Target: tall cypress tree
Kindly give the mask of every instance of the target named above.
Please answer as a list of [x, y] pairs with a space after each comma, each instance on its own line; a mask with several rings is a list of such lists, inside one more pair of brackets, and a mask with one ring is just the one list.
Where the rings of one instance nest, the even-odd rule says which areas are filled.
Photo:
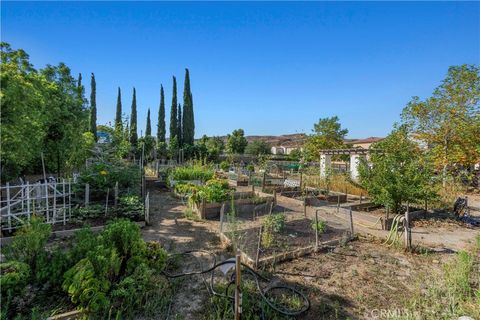
[[130, 142], [134, 148], [135, 147], [137, 146], [138, 137], [137, 130], [137, 115], [136, 94], [136, 90], [137, 89], [133, 88], [133, 94], [131, 110], [130, 129]]
[[122, 109], [121, 94], [121, 90], [119, 86], [118, 88], [117, 101], [116, 110], [115, 125], [115, 129], [117, 132], [121, 132], [123, 126], [122, 119]]
[[91, 91], [90, 102], [91, 106], [90, 111], [90, 131], [94, 136], [96, 142], [97, 140], [97, 131], [96, 122], [97, 118], [96, 97], [96, 83], [94, 73], [92, 73], [91, 76]]
[[163, 87], [161, 84], [160, 95], [160, 104], [158, 116], [157, 131], [157, 142], [165, 142], [166, 129], [165, 124], [165, 110], [164, 91]]
[[193, 145], [194, 141], [194, 122], [193, 101], [190, 86], [189, 70], [185, 69], [184, 93], [183, 100], [184, 100], [183, 107], [183, 142], [186, 144]]
[[83, 95], [84, 91], [83, 90], [82, 79], [82, 75], [83, 74], [79, 73], [78, 80], [77, 79], [77, 84], [78, 98], [81, 100], [83, 100]]
[[177, 88], [176, 79], [174, 75], [173, 78], [173, 83], [172, 102], [171, 106], [170, 123], [170, 141], [172, 141], [176, 136], [178, 140], [177, 133], [178, 135], [177, 118]]
[[151, 126], [150, 113], [150, 109], [148, 109], [147, 115], [147, 119], [145, 135], [147, 138], [147, 136], [151, 136]]
[[183, 137], [182, 118], [182, 108], [181, 104], [178, 104], [178, 113], [177, 130], [177, 134], [179, 147], [182, 147], [183, 143]]

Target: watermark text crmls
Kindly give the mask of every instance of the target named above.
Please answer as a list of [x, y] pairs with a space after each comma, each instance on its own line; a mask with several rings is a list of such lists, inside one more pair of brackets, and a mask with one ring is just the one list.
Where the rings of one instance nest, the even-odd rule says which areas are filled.
[[368, 311], [364, 314], [365, 319], [388, 319], [402, 317], [406, 317], [410, 318], [417, 319], [418, 313], [405, 308], [392, 308], [384, 309], [378, 308], [380, 309], [372, 309]]

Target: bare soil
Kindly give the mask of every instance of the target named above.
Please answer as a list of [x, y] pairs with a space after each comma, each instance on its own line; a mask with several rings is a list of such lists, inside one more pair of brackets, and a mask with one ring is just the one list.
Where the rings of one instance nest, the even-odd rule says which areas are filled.
[[[352, 319], [369, 319], [373, 309], [390, 309], [401, 306], [402, 302], [416, 289], [417, 283], [423, 274], [436, 272], [442, 268], [440, 262], [450, 258], [449, 254], [429, 254], [421, 255], [405, 253], [400, 249], [389, 248], [371, 239], [363, 238], [343, 247], [339, 247], [330, 252], [318, 253], [278, 264], [270, 272], [271, 276], [282, 282], [295, 286], [307, 294], [311, 302], [311, 309], [303, 316], [297, 319], [344, 319], [348, 317]], [[218, 236], [215, 231], [218, 227], [218, 221], [192, 221], [181, 217], [186, 208], [180, 199], [174, 197], [171, 193], [150, 188], [152, 226], [145, 227], [142, 232], [145, 239], [160, 241], [170, 253], [198, 249], [211, 251], [219, 262], [232, 256], [221, 244]], [[171, 319], [204, 319], [203, 309], [208, 300], [208, 295], [199, 275], [186, 278], [179, 284], [171, 310]], [[205, 265], [212, 262], [208, 257], [204, 257]], [[181, 266], [187, 269], [191, 266]]]
[[302, 257], [293, 261], [283, 263], [277, 266], [274, 272], [286, 282], [294, 284], [308, 292], [312, 307], [303, 319], [370, 319], [374, 317], [377, 310], [392, 310], [396, 308], [402, 308], [402, 303], [418, 289], [418, 282], [425, 274], [438, 272], [441, 268], [440, 262], [450, 258], [446, 253], [441, 255], [435, 254], [422, 255], [405, 253], [401, 250], [386, 247], [367, 238], [352, 242], [346, 247], [339, 247], [328, 253], [323, 253]]

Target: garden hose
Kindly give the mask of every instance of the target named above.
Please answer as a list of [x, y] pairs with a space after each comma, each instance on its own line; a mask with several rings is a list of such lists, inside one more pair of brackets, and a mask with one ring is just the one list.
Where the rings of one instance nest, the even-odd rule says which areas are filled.
[[403, 231], [399, 234], [398, 232], [398, 228], [400, 223], [403, 222], [404, 218], [402, 215], [397, 215], [393, 218], [392, 222], [392, 225], [389, 232], [386, 241], [382, 244], [389, 246], [391, 246], [395, 244], [399, 239]]
[[[257, 290], [265, 303], [274, 310], [281, 314], [288, 316], [297, 316], [307, 311], [310, 307], [310, 301], [304, 294], [291, 286], [281, 285], [270, 286], [265, 290], [261, 288], [259, 280], [266, 282], [270, 282], [269, 280], [261, 275], [244, 263], [240, 265], [245, 269], [241, 272], [246, 272], [252, 276], [255, 282]], [[191, 255], [196, 259], [200, 270], [174, 274], [171, 274], [165, 271], [162, 273], [168, 278], [176, 278], [194, 275], [202, 275], [203, 280], [209, 293], [209, 294], [226, 298], [234, 302], [234, 297], [228, 294], [228, 291], [231, 285], [235, 284], [235, 274], [233, 274], [225, 290], [225, 294], [219, 293], [214, 290], [214, 276], [213, 271], [217, 268], [223, 265], [232, 263], [232, 260], [227, 260], [217, 263], [214, 254], [211, 252], [203, 250], [189, 250], [181, 253], [170, 255], [169, 259], [174, 256]], [[298, 310], [293, 310], [279, 305], [272, 301], [267, 297], [275, 290], [287, 290], [301, 299], [303, 303], [302, 308]], [[201, 261], [195, 256], [193, 254], [198, 252], [205, 253], [213, 257], [213, 262], [211, 267], [207, 269], [203, 269]], [[207, 282], [204, 275], [211, 272], [210, 283], [209, 285]]]

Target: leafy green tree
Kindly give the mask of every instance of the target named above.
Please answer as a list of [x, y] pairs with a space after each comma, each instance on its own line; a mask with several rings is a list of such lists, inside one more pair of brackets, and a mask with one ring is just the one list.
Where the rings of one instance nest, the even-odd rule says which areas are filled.
[[96, 82], [95, 77], [93, 72], [91, 75], [91, 86], [90, 105], [91, 103], [90, 112], [90, 133], [91, 131], [94, 136], [96, 142], [98, 140], [97, 133], [97, 123], [96, 125], [97, 117], [96, 94]]
[[137, 147], [138, 138], [137, 129], [137, 113], [136, 94], [136, 90], [137, 89], [133, 88], [133, 95], [131, 108], [130, 127], [130, 142], [133, 148]]
[[150, 113], [150, 109], [148, 109], [147, 116], [147, 120], [146, 127], [145, 136], [151, 136], [151, 126]]
[[119, 86], [118, 89], [117, 100], [116, 109], [115, 126], [115, 130], [122, 131], [123, 129], [122, 109], [121, 94], [121, 90]]
[[182, 108], [181, 104], [178, 104], [178, 110], [177, 108], [178, 113], [177, 128], [177, 135], [180, 149], [183, 145], [183, 137], [182, 118]]
[[171, 138], [168, 147], [168, 156], [172, 159], [177, 159], [178, 155], [179, 146], [178, 145], [177, 137], [175, 136], [172, 140]]
[[447, 75], [440, 86], [435, 89], [432, 96], [422, 101], [415, 96], [403, 111], [402, 116], [403, 123], [409, 126], [414, 138], [428, 146], [429, 154], [436, 168], [443, 170], [444, 182], [447, 173], [459, 165], [467, 166], [474, 165], [480, 158], [480, 67], [473, 65], [450, 66]]
[[77, 81], [72, 77], [70, 69], [62, 62], [57, 66], [46, 65], [48, 66], [40, 71], [41, 73], [50, 84], [46, 87], [44, 92], [47, 103], [44, 112], [46, 135], [44, 139], [43, 151], [45, 155], [46, 164], [49, 171], [55, 170], [58, 174], [65, 170], [71, 171], [73, 168], [66, 167], [69, 159], [72, 155], [76, 144], [82, 144], [83, 136], [83, 129], [88, 118], [88, 114], [78, 96]]
[[214, 137], [216, 136], [209, 138], [206, 144], [208, 156], [208, 160], [217, 162], [219, 157], [223, 152], [225, 148], [225, 146], [223, 140], [219, 137]]
[[22, 50], [12, 50], [9, 44], [1, 42], [1, 82], [0, 93], [1, 111], [0, 115], [1, 119], [1, 146], [0, 150], [1, 158], [1, 174], [2, 180], [8, 180], [17, 176], [41, 154], [45, 133], [43, 115], [46, 103], [44, 95], [44, 88], [47, 83], [45, 78], [36, 71], [30, 63], [28, 54]]
[[197, 145], [197, 153], [201, 159], [205, 159], [205, 156], [207, 161], [212, 161], [217, 162], [220, 154], [224, 151], [224, 145], [223, 140], [219, 137], [208, 137], [204, 135], [198, 140]]
[[227, 140], [226, 147], [227, 153], [232, 154], [243, 154], [248, 143], [244, 135], [244, 130], [242, 129], [237, 129], [232, 132], [232, 134], [227, 134]]
[[114, 130], [113, 142], [114, 148], [114, 153], [116, 158], [119, 159], [123, 159], [128, 156], [132, 148], [130, 142], [129, 137], [130, 133], [129, 128], [128, 119], [126, 120], [122, 120], [124, 121], [122, 125], [123, 130]]
[[429, 165], [425, 162], [420, 148], [417, 143], [411, 140], [406, 127], [402, 126], [397, 128], [388, 136], [383, 140], [375, 144], [375, 149], [381, 150], [381, 152], [372, 153], [370, 157], [370, 164], [365, 161], [361, 162], [359, 168], [360, 183], [367, 191], [374, 203], [381, 205], [387, 206], [397, 213], [401, 210], [402, 203], [407, 202], [414, 203], [431, 198], [435, 195], [431, 187], [432, 183], [432, 173]]
[[194, 145], [194, 135], [195, 127], [194, 122], [193, 99], [191, 91], [190, 84], [189, 70], [185, 69], [184, 93], [183, 98], [184, 103], [183, 104], [184, 111], [183, 114], [183, 141], [185, 144]]
[[178, 139], [177, 134], [178, 136], [177, 109], [177, 88], [176, 79], [174, 75], [173, 79], [172, 100], [170, 116], [170, 143], [172, 143], [173, 139], [176, 138], [176, 146], [178, 149]]
[[271, 147], [266, 141], [260, 140], [255, 140], [248, 144], [245, 149], [245, 153], [248, 154], [257, 156], [262, 155], [270, 154], [271, 152]]
[[150, 135], [147, 136], [139, 138], [138, 143], [138, 149], [137, 154], [141, 155], [143, 151], [144, 155], [144, 161], [147, 162], [152, 160], [154, 155], [155, 141], [154, 137]]
[[325, 149], [335, 149], [343, 147], [345, 137], [348, 133], [348, 129], [342, 129], [338, 116], [334, 116], [329, 118], [323, 118], [319, 119], [318, 123], [314, 124], [313, 134], [308, 137], [305, 144], [305, 151], [308, 159], [311, 160], [318, 159], [320, 150]]
[[[163, 143], [165, 143], [166, 139], [165, 137], [166, 133], [165, 118], [165, 110], [164, 91], [163, 87], [161, 84], [160, 95], [160, 103], [158, 116], [157, 131], [157, 142], [158, 144]], [[156, 147], [159, 148], [159, 145]]]
[[287, 159], [291, 161], [297, 161], [301, 160], [303, 155], [301, 150], [299, 149], [294, 149], [287, 155]]

